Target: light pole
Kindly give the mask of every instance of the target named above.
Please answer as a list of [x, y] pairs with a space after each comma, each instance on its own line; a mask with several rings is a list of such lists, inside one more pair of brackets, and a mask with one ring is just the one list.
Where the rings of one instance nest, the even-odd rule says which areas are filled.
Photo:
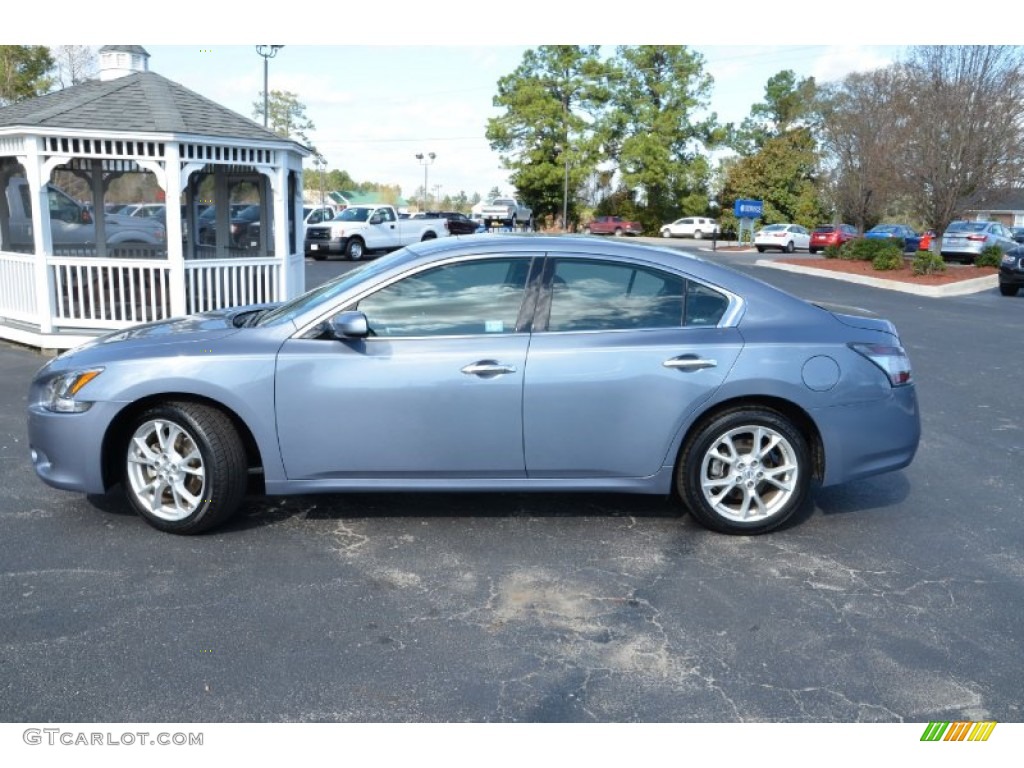
[[275, 57], [278, 51], [285, 46], [282, 45], [256, 45], [257, 52], [264, 60], [264, 81], [263, 92], [264, 98], [263, 119], [264, 127], [268, 127], [268, 71], [269, 59]]
[[569, 175], [569, 161], [567, 149], [559, 145], [555, 145], [555, 151], [562, 156], [564, 163], [563, 209], [563, 216], [562, 221], [563, 231], [568, 232], [568, 223], [567, 219], [568, 199]]
[[424, 169], [424, 183], [423, 187], [424, 197], [424, 211], [428, 206], [429, 187], [428, 186], [428, 167], [436, 160], [436, 155], [433, 151], [428, 153], [417, 153], [415, 156]]
[[314, 159], [314, 165], [319, 169], [320, 192], [320, 205], [322, 209], [325, 204], [324, 173], [327, 166], [327, 161], [322, 155], [317, 154]]

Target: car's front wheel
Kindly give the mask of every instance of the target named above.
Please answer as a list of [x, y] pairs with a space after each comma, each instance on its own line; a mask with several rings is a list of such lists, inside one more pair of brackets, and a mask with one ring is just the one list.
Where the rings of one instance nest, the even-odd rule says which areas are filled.
[[695, 230], [693, 236], [694, 240], [699, 240], [703, 238], [703, 234], [701, 230]]
[[241, 505], [247, 485], [247, 464], [245, 450], [240, 436], [227, 415], [211, 407], [191, 402], [168, 402], [150, 408], [138, 416], [130, 427], [123, 455], [125, 492], [130, 503], [151, 525], [163, 531], [181, 534], [195, 534], [209, 529], [227, 520]]
[[1013, 284], [999, 283], [999, 289], [1000, 293], [1004, 296], [1017, 296], [1019, 289], [1020, 285]]
[[352, 238], [346, 243], [345, 253], [348, 259], [354, 261], [358, 261], [362, 259], [365, 254], [365, 245], [360, 238]]
[[799, 509], [809, 489], [812, 472], [811, 452], [803, 435], [788, 418], [773, 410], [758, 408], [739, 408], [716, 415], [700, 427], [686, 445], [677, 467], [676, 490], [691, 513], [705, 527], [725, 533], [742, 534], [762, 533], [781, 525]]
[[785, 252], [790, 254], [795, 252], [795, 243], [791, 239], [786, 245], [784, 249]]
[[665, 238], [671, 238], [672, 235], [670, 230], [664, 228], [661, 232], [661, 236]]

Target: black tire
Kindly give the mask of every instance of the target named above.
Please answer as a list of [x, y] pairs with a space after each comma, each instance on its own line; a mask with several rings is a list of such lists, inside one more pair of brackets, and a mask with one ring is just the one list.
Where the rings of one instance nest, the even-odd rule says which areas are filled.
[[345, 249], [345, 255], [347, 259], [354, 261], [360, 261], [365, 255], [365, 244], [362, 239], [356, 237], [348, 240]]
[[243, 501], [248, 481], [246, 453], [241, 438], [228, 416], [215, 408], [190, 402], [168, 402], [147, 409], [131, 423], [122, 451], [124, 490], [130, 504], [153, 527], [166, 532], [178, 534], [197, 534], [223, 523], [237, 511]]
[[813, 255], [817, 254], [818, 250], [817, 248], [809, 247], [808, 250], [809, 254]]
[[517, 217], [513, 216], [510, 221], [508, 225], [511, 231], [515, 232], [518, 224]]
[[999, 292], [1004, 296], [1017, 296], [1020, 285], [1013, 284], [999, 283]]
[[759, 253], [764, 253], [765, 251], [765, 246], [759, 246], [761, 245], [755, 247]]
[[431, 231], [427, 231], [422, 235], [421, 242], [426, 241], [436, 239], [436, 234]]
[[326, 252], [320, 251], [314, 251], [307, 254], [317, 261], [323, 261], [327, 256]]
[[684, 446], [676, 471], [676, 491], [696, 520], [708, 529], [731, 534], [755, 534], [767, 532], [781, 525], [801, 507], [809, 489], [812, 475], [812, 458], [806, 439], [790, 420], [774, 410], [756, 407], [741, 407], [715, 415], [698, 426]]
[[703, 234], [701, 230], [695, 230], [693, 236], [694, 240], [699, 240], [703, 238]]
[[786, 253], [791, 254], [795, 252], [795, 243], [791, 239], [786, 245], [784, 249]]

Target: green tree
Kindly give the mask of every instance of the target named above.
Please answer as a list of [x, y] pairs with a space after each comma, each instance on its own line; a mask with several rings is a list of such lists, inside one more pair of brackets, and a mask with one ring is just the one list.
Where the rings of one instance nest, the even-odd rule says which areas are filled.
[[738, 158], [727, 166], [723, 192], [724, 203], [729, 210], [736, 199], [759, 199], [764, 201], [763, 222], [768, 223], [795, 223], [812, 228], [830, 216], [822, 201], [817, 174], [819, 157], [816, 143], [808, 128], [799, 128], [787, 132], [781, 136], [767, 139], [759, 152], [750, 156]]
[[716, 114], [698, 121], [694, 115], [708, 106], [713, 80], [704, 70], [703, 56], [682, 46], [620, 46], [612, 63], [608, 108], [600, 124], [598, 137], [610, 157], [617, 163], [622, 184], [635, 192], [631, 198], [644, 201], [644, 206], [637, 214], [647, 230], [652, 230], [681, 213], [703, 214], [707, 212], [710, 169], [702, 150], [718, 141]]
[[745, 156], [755, 153], [770, 139], [778, 137], [795, 128], [813, 123], [816, 113], [817, 85], [814, 78], [798, 79], [793, 70], [783, 70], [768, 79], [764, 91], [765, 101], [752, 105], [750, 114], [733, 135], [730, 143], [738, 153]]
[[[315, 124], [305, 115], [306, 108], [294, 92], [271, 90], [267, 102], [268, 128], [280, 136], [296, 140], [312, 148], [307, 132], [315, 129]], [[263, 119], [263, 92], [259, 91], [259, 101], [253, 103], [253, 118], [259, 120]]]
[[538, 218], [548, 215], [561, 217], [564, 202], [568, 202], [571, 219], [575, 208], [576, 191], [600, 160], [594, 126], [607, 99], [606, 77], [608, 68], [599, 56], [599, 46], [541, 46], [525, 52], [522, 62], [512, 73], [501, 78], [493, 104], [505, 113], [488, 121], [486, 136], [494, 150], [501, 154], [504, 167], [512, 171], [510, 179], [521, 197]]
[[0, 106], [41, 95], [49, 91], [53, 85], [54, 81], [50, 74], [56, 64], [47, 46], [0, 46]]

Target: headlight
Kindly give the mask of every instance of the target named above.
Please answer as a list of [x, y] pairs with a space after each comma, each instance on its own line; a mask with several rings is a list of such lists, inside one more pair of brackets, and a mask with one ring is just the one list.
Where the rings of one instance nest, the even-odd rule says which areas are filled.
[[1001, 259], [1001, 264], [1008, 266], [1013, 266], [1016, 260], [1016, 256], [1009, 253], [1004, 253]]
[[103, 372], [104, 368], [95, 368], [81, 371], [75, 371], [56, 376], [47, 383], [44, 390], [42, 404], [47, 410], [62, 413], [79, 413], [87, 411], [93, 403], [76, 399], [76, 395], [91, 381]]

